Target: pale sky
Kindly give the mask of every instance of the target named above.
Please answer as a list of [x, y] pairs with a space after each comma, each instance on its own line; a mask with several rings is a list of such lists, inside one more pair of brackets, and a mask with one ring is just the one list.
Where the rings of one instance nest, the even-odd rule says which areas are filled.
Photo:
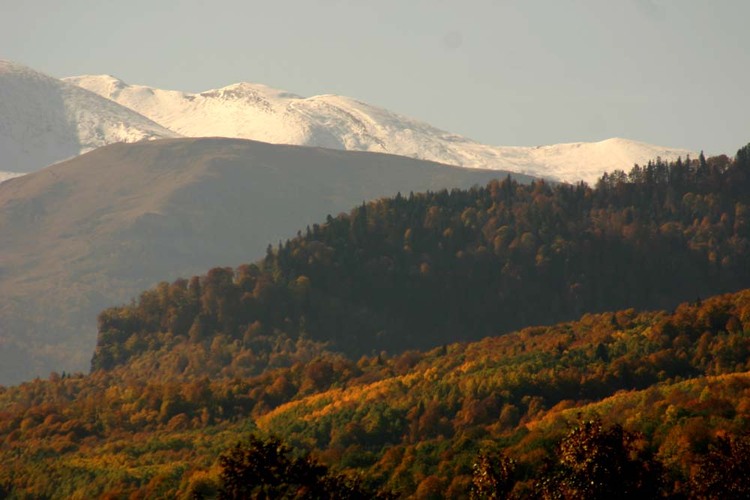
[[110, 73], [130, 83], [188, 91], [202, 91], [242, 81], [262, 83], [306, 96], [329, 93], [351, 96], [491, 145], [527, 146], [622, 137], [665, 146], [731, 154], [750, 141], [750, 1], [746, 0], [398, 0], [216, 1], [99, 0], [0, 0], [0, 56], [58, 77]]

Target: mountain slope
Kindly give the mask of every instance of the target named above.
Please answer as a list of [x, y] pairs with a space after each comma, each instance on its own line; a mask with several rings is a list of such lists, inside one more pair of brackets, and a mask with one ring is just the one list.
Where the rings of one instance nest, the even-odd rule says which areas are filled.
[[153, 283], [200, 272], [214, 265], [234, 265], [261, 257], [267, 244], [291, 237], [299, 229], [371, 199], [403, 192], [480, 185], [502, 173], [458, 168], [389, 155], [284, 146], [230, 139], [179, 139], [112, 145], [35, 173], [0, 183], [0, 337], [0, 383], [8, 383], [57, 370], [87, 370], [96, 335], [96, 315], [103, 307], [124, 302]]
[[0, 59], [0, 170], [12, 172], [29, 172], [114, 142], [129, 142], [179, 136], [134, 111], [79, 87], [48, 76], [13, 62]]
[[339, 149], [384, 152], [473, 168], [502, 169], [570, 182], [585, 181], [592, 184], [604, 173], [618, 169], [628, 170], [636, 163], [642, 165], [658, 157], [669, 160], [687, 156], [691, 151], [666, 148], [618, 138], [592, 143], [576, 143], [534, 147], [498, 147], [484, 145], [463, 137], [440, 130], [425, 123], [350, 98], [333, 95], [323, 95], [306, 98], [258, 84], [241, 83], [196, 94], [128, 84], [111, 75], [70, 77], [66, 80], [132, 109], [177, 133], [187, 136], [220, 136], [244, 138], [282, 144], [295, 144]]
[[10, 172], [0, 171], [0, 183], [1, 183], [7, 180], [23, 175], [22, 173], [16, 172]]

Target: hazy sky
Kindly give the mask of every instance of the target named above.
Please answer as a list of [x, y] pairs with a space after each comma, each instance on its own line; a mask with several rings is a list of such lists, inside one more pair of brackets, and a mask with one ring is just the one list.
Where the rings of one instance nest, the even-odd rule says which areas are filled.
[[492, 145], [533, 145], [623, 137], [661, 145], [732, 154], [750, 140], [750, 0], [525, 0], [398, 0], [217, 1], [97, 0], [0, 0], [0, 58], [11, 59], [55, 76], [110, 73], [130, 83], [199, 92], [241, 81], [259, 82], [307, 96], [324, 93], [344, 94], [421, 120]]

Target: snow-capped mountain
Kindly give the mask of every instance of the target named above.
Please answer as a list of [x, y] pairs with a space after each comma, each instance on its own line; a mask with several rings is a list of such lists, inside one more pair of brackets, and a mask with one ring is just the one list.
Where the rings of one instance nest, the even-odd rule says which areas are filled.
[[173, 137], [178, 135], [134, 111], [77, 86], [46, 75], [10, 61], [0, 60], [0, 170], [10, 172], [27, 172], [37, 170], [51, 164], [115, 142], [135, 142], [140, 140]]
[[280, 144], [292, 144], [361, 151], [383, 152], [472, 168], [502, 169], [570, 182], [584, 180], [592, 184], [605, 172], [617, 169], [629, 170], [635, 163], [644, 164], [658, 156], [664, 159], [674, 159], [688, 155], [690, 151], [663, 147], [617, 138], [591, 143], [574, 143], [535, 147], [501, 147], [484, 145], [461, 136], [440, 130], [428, 124], [350, 98], [333, 95], [322, 95], [307, 98], [259, 84], [241, 83], [196, 94], [128, 84], [110, 75], [72, 77], [64, 79], [136, 111], [176, 133], [190, 137], [217, 136], [251, 139]]

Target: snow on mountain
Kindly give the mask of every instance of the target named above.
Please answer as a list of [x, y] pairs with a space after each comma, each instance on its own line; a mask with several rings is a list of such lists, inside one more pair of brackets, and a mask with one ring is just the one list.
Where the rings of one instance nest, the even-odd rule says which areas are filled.
[[108, 144], [179, 136], [132, 110], [72, 84], [48, 76], [16, 63], [0, 59], [0, 168], [5, 171], [16, 172], [29, 172]]
[[618, 138], [592, 143], [574, 143], [535, 147], [488, 146], [436, 128], [428, 124], [350, 98], [333, 95], [323, 95], [306, 98], [260, 84], [240, 83], [196, 94], [128, 84], [110, 75], [72, 77], [64, 79], [127, 107], [184, 136], [218, 136], [251, 139], [280, 144], [292, 144], [361, 151], [383, 152], [472, 168], [503, 169], [570, 182], [582, 180], [592, 184], [605, 172], [617, 169], [629, 170], [635, 163], [644, 164], [658, 156], [664, 159], [674, 159], [688, 155], [691, 151], [666, 148]]
[[23, 173], [15, 172], [10, 172], [0, 171], [0, 183], [11, 179], [17, 177], [24, 175]]

